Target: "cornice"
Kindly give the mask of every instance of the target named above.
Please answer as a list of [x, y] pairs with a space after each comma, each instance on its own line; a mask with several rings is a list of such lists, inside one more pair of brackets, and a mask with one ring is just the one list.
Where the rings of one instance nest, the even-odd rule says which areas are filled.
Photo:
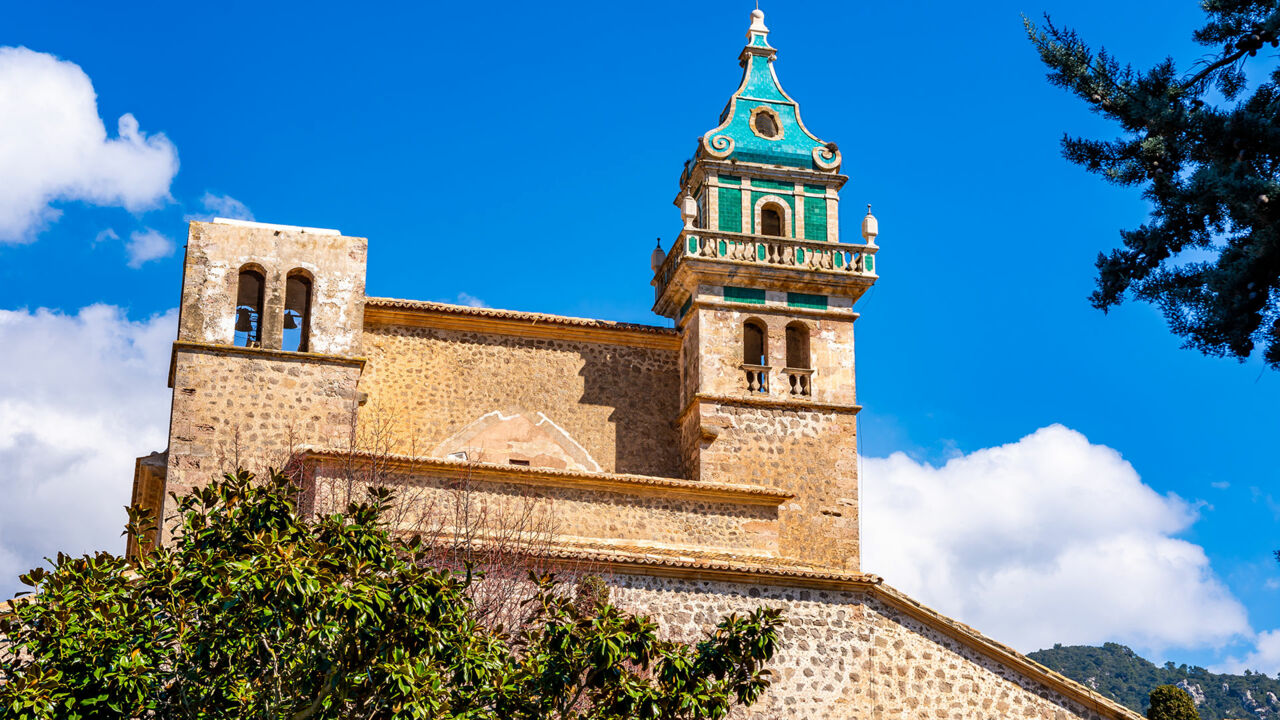
[[777, 304], [773, 305], [746, 304], [720, 300], [699, 299], [696, 295], [691, 307], [702, 307], [726, 310], [747, 314], [761, 314], [784, 315], [788, 317], [800, 316], [831, 319], [852, 322], [860, 317], [860, 313], [847, 309], [820, 309], [795, 307]]
[[824, 185], [831, 186], [837, 191], [849, 180], [849, 176], [837, 172], [817, 171], [789, 166], [756, 163], [737, 160], [721, 160], [708, 157], [698, 160], [699, 171], [714, 170], [716, 175], [745, 176], [815, 185]]
[[746, 505], [778, 506], [795, 495], [768, 487], [706, 482], [638, 475], [589, 472], [477, 462], [466, 462], [437, 458], [368, 452], [305, 448], [298, 452], [301, 459], [340, 461], [377, 462], [381, 465], [407, 471], [431, 471], [465, 476], [472, 479], [507, 482], [538, 486], [548, 486], [632, 494], [677, 496]]
[[440, 303], [382, 298], [367, 298], [364, 319], [366, 325], [394, 325], [531, 337], [642, 347], [678, 351], [680, 343], [678, 332], [674, 329], [657, 326], [486, 308], [478, 308]]
[[678, 415], [673, 424], [677, 426], [681, 425], [693, 408], [703, 403], [769, 408], [795, 412], [814, 411], [853, 414], [857, 414], [862, 409], [862, 405], [822, 402], [809, 399], [795, 400], [745, 395], [739, 396], [704, 393], [696, 393]]
[[[783, 289], [794, 292], [850, 297], [855, 301], [878, 280], [878, 276], [844, 271], [816, 270], [784, 265], [768, 264], [722, 258], [713, 258], [694, 255], [680, 255], [674, 260], [668, 259], [655, 275], [654, 285], [667, 269], [665, 263], [672, 262], [676, 265], [662, 295], [655, 300], [653, 307], [654, 313], [674, 315], [679, 303], [692, 294], [698, 284], [717, 285], [743, 284], [768, 289]], [[827, 246], [839, 249], [840, 245]]]
[[867, 589], [881, 582], [881, 578], [875, 575], [818, 568], [786, 563], [785, 559], [774, 565], [737, 562], [726, 560], [611, 551], [584, 550], [550, 547], [538, 551], [535, 556], [560, 563], [641, 575], [699, 580], [712, 580], [758, 584], [775, 584], [781, 581], [791, 586], [821, 589], [854, 591]]
[[296, 362], [307, 362], [357, 367], [362, 371], [367, 362], [365, 357], [343, 356], [310, 352], [293, 352], [275, 349], [245, 347], [212, 343], [196, 342], [178, 340], [172, 344], [170, 365], [168, 377], [168, 387], [173, 388], [176, 358], [178, 351], [185, 351], [216, 355], [248, 357]]

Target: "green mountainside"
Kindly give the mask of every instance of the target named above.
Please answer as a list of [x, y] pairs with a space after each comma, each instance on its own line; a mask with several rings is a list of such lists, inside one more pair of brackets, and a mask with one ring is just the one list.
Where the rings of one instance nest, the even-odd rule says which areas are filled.
[[1162, 668], [1139, 656], [1126, 646], [1109, 642], [1101, 647], [1056, 645], [1052, 648], [1030, 653], [1029, 658], [1084, 684], [1141, 713], [1145, 713], [1148, 693], [1158, 685], [1178, 685], [1191, 695], [1203, 720], [1268, 720], [1274, 717], [1280, 719], [1280, 680], [1246, 670], [1242, 675], [1212, 673], [1200, 667], [1166, 663]]

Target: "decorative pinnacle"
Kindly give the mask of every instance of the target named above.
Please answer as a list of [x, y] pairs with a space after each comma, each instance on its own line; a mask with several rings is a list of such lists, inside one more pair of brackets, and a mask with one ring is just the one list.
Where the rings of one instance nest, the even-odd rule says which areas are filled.
[[666, 256], [662, 249], [660, 237], [657, 237], [657, 247], [652, 251], [650, 260], [651, 262], [651, 269], [655, 274], [661, 268]]
[[757, 2], [757, 8], [751, 14], [752, 23], [749, 29], [749, 33], [761, 33], [766, 34], [770, 31], [764, 23], [764, 15], [763, 11], [759, 10]]
[[868, 244], [874, 245], [878, 232], [878, 222], [871, 212], [871, 203], [867, 204], [867, 213], [863, 220], [861, 229], [863, 237]]

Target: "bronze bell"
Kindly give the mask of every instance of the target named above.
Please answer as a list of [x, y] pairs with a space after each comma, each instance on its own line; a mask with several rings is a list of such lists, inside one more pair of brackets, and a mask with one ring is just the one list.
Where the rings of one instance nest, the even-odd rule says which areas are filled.
[[241, 308], [237, 310], [237, 317], [235, 327], [235, 331], [240, 332], [249, 332], [252, 328], [251, 312], [246, 308]]
[[297, 329], [298, 324], [295, 318], [295, 313], [291, 311], [285, 313], [283, 328], [289, 330]]

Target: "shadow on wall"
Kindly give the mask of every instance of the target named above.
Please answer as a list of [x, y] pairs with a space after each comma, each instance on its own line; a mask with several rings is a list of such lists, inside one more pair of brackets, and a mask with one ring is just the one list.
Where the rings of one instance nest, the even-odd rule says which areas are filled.
[[[583, 364], [579, 374], [585, 381], [580, 403], [612, 407], [609, 419], [615, 430], [615, 472], [677, 477], [681, 475], [678, 440], [674, 422], [679, 411], [679, 385], [678, 352], [664, 352], [669, 356], [664, 372], [641, 366], [623, 352], [608, 347], [602, 356], [594, 359], [582, 354]], [[656, 354], [661, 351], [626, 348], [630, 351]]]
[[[389, 351], [379, 357], [376, 394], [391, 404], [400, 404], [433, 424], [421, 439], [430, 447], [460, 433], [494, 411], [519, 411], [533, 417], [544, 416], [571, 441], [560, 445], [578, 444], [606, 472], [681, 478], [677, 430], [671, 424], [679, 411], [678, 350], [670, 350], [435, 328], [397, 328], [386, 334], [387, 341], [372, 340]], [[512, 432], [513, 442], [525, 433]], [[408, 342], [391, 343], [398, 337]]]

